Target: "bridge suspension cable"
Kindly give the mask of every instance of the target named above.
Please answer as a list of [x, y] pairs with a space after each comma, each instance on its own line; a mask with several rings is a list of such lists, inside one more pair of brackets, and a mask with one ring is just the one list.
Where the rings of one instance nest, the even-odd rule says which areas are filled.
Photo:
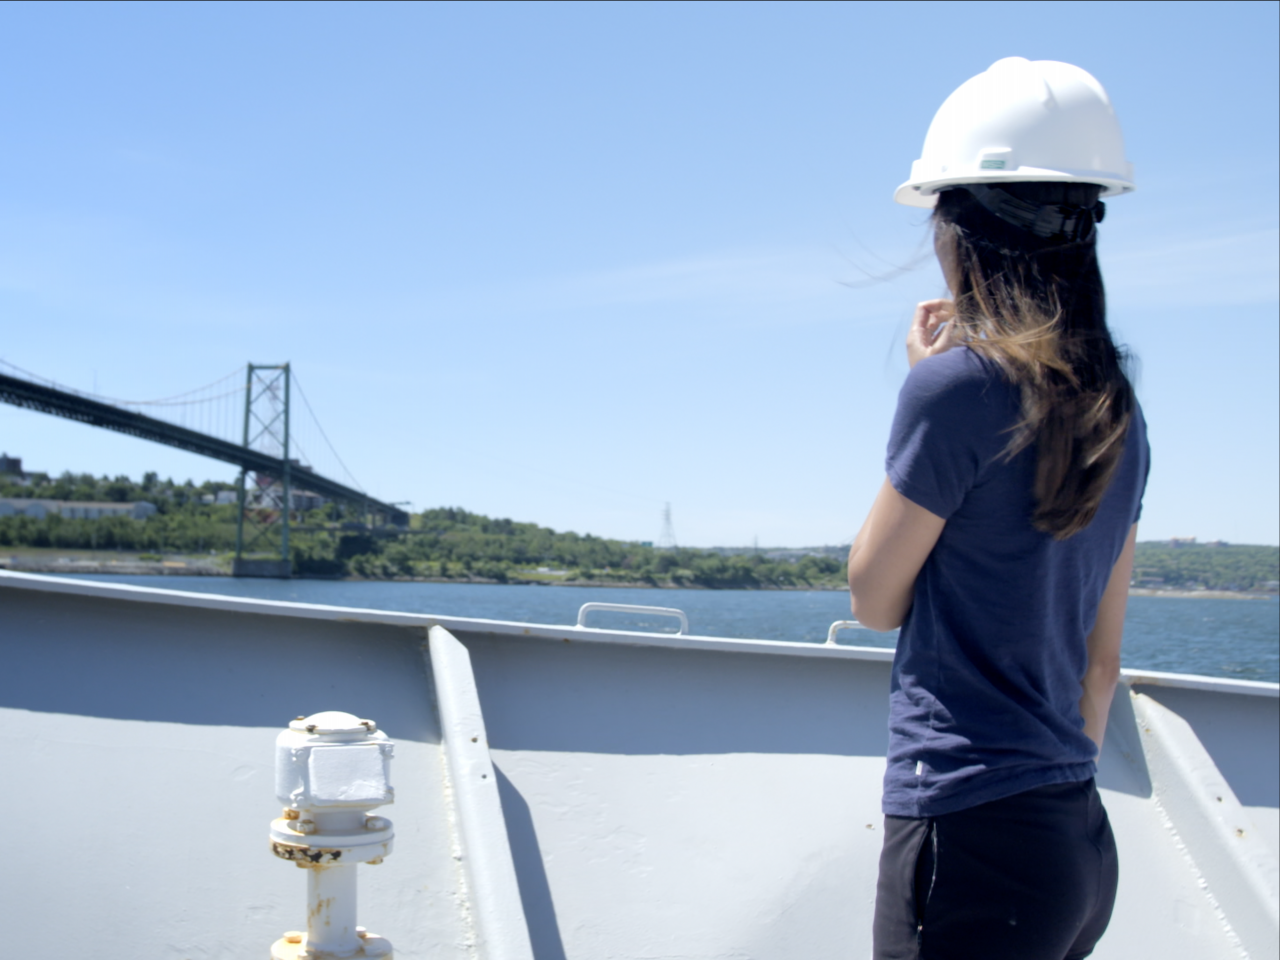
[[[313, 409], [296, 373], [293, 372], [293, 381], [303, 401], [305, 409], [318, 432], [352, 486], [363, 491], [364, 489], [347, 466], [329, 439]], [[301, 445], [299, 451], [302, 452]]]

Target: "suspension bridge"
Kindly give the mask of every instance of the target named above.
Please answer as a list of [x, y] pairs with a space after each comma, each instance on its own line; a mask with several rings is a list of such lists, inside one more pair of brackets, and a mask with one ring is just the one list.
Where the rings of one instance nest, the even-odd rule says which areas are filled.
[[[263, 365], [249, 364], [214, 382], [177, 395], [153, 400], [126, 400], [78, 391], [0, 360], [0, 401], [170, 446], [239, 466], [236, 556], [233, 569], [238, 576], [287, 576], [290, 567], [289, 534], [292, 518], [322, 500], [336, 501], [363, 517], [365, 525], [407, 526], [408, 514], [398, 505], [371, 498], [359, 485], [327, 437], [289, 364]], [[292, 417], [294, 391], [302, 401], [301, 418]]]

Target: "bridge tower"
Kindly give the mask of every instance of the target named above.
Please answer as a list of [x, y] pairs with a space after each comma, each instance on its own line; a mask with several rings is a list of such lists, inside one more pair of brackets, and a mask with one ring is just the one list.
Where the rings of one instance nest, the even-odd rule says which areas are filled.
[[279, 458], [282, 464], [279, 476], [243, 468], [239, 474], [236, 550], [233, 566], [234, 576], [289, 577], [292, 567], [289, 551], [289, 527], [291, 504], [290, 415], [290, 366], [286, 363], [278, 365], [247, 365], [242, 445]]

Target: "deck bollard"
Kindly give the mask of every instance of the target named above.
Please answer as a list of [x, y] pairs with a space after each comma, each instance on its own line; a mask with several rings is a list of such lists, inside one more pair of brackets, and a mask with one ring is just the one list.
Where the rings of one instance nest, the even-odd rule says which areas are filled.
[[369, 815], [370, 809], [394, 802], [394, 792], [389, 783], [389, 765], [394, 745], [372, 722], [335, 710], [294, 719], [276, 741], [276, 793], [285, 810], [270, 826], [272, 853], [308, 871], [308, 916], [306, 932], [288, 932], [271, 946], [271, 960], [328, 960], [332, 958], [392, 958], [392, 944], [356, 925], [358, 863], [380, 863], [393, 847], [393, 827], [389, 819]]

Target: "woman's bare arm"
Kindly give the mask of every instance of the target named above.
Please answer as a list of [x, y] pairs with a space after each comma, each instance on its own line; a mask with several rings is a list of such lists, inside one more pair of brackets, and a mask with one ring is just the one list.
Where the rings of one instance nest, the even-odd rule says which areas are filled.
[[1128, 594], [1132, 574], [1137, 528], [1135, 524], [1131, 529], [1123, 549], [1114, 567], [1098, 609], [1095, 625], [1087, 639], [1088, 663], [1084, 679], [1080, 710], [1085, 723], [1084, 731], [1097, 745], [1100, 754], [1110, 707], [1119, 678], [1121, 644]]
[[[944, 520], [898, 493], [886, 478], [869, 514], [851, 548], [848, 560], [848, 576], [853, 614], [860, 623], [877, 630], [890, 630], [900, 626], [911, 605], [914, 583], [919, 572], [945, 526]], [[953, 322], [955, 313], [953, 301], [940, 299], [921, 302], [917, 305], [906, 343], [909, 366], [914, 367], [920, 360], [946, 352], [960, 342]]]
[[886, 478], [866, 520], [851, 548], [848, 560], [848, 576], [853, 614], [859, 622], [875, 630], [890, 630], [900, 626], [911, 605], [914, 583], [919, 572], [945, 526], [946, 521], [902, 496]]

